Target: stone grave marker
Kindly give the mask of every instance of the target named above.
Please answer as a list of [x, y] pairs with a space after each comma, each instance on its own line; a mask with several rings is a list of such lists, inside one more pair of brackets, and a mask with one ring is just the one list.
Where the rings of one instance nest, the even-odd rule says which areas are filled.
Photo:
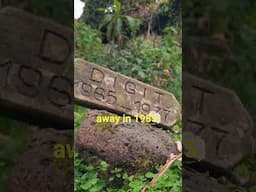
[[[209, 81], [203, 80], [188, 74], [183, 74], [183, 100], [183, 144], [188, 146], [191, 151], [188, 153], [191, 158], [199, 159], [212, 165], [226, 169], [232, 167], [239, 162], [252, 151], [253, 141], [253, 129], [252, 120], [249, 114], [244, 107], [235, 93], [229, 89], [223, 88], [214, 84]], [[194, 154], [190, 152], [194, 150]]]
[[17, 118], [23, 115], [32, 119], [38, 119], [35, 121], [49, 122], [53, 125], [72, 128], [73, 126], [73, 31], [70, 29], [47, 20], [30, 14], [18, 9], [8, 7], [0, 10], [0, 37], [1, 41], [0, 46], [0, 99], [1, 113], [6, 112], [6, 110]]
[[180, 105], [172, 94], [139, 81], [115, 72], [95, 64], [90, 63], [81, 59], [75, 59], [75, 80], [74, 89], [75, 101], [83, 105], [92, 105], [118, 113], [124, 113], [133, 116], [137, 114], [143, 114], [145, 115], [154, 112], [158, 113], [160, 117], [160, 124], [169, 127], [175, 124], [175, 123], [180, 117], [181, 113], [181, 109]]

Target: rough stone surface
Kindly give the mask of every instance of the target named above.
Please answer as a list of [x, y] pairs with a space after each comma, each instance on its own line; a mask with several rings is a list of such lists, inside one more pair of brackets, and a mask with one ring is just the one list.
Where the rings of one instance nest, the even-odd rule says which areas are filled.
[[[205, 80], [200, 79], [188, 74], [183, 74], [183, 134], [185, 135], [189, 133], [195, 135], [195, 138], [200, 138], [202, 142], [199, 142], [198, 149], [193, 149], [201, 151], [200, 147], [202, 147], [204, 151], [204, 156], [203, 161], [207, 162], [215, 166], [223, 168], [230, 168], [239, 162], [252, 151], [253, 141], [253, 129], [252, 120], [249, 114], [244, 107], [235, 93], [228, 89], [223, 88]], [[183, 145], [187, 142], [184, 138]]]
[[14, 8], [7, 7], [0, 10], [0, 37], [1, 41], [0, 48], [0, 106], [9, 109], [14, 116], [18, 114], [30, 117], [25, 120], [38, 118], [42, 122], [51, 122], [56, 125], [73, 127], [73, 31], [70, 29], [52, 22]]
[[182, 181], [183, 187], [183, 192], [230, 192], [232, 191], [225, 186], [219, 183], [218, 182], [217, 180], [211, 177], [207, 176], [206, 172], [205, 174], [203, 174], [198, 172], [192, 169], [189, 169], [183, 168], [182, 172], [183, 176], [183, 183]]
[[59, 131], [52, 129], [45, 129], [35, 134], [31, 139], [24, 153], [21, 157], [17, 162], [12, 174], [9, 179], [9, 186], [8, 192], [46, 192], [61, 191], [66, 192], [73, 191], [73, 179], [74, 175], [73, 170], [73, 158], [68, 157], [61, 159], [57, 159], [54, 155], [55, 144], [60, 144], [64, 145], [69, 144], [73, 145], [73, 131]]
[[99, 66], [80, 59], [75, 59], [75, 81], [74, 90], [75, 100], [84, 105], [92, 104], [104, 109], [110, 110], [114, 112], [125, 113], [130, 115], [143, 114], [148, 114], [152, 111], [159, 113], [161, 120], [160, 124], [170, 127], [180, 118], [181, 108], [175, 97], [172, 94], [157, 88], [153, 87], [141, 82]]
[[104, 115], [115, 115], [105, 111], [91, 110], [78, 132], [76, 142], [76, 146], [79, 154], [86, 158], [84, 151], [96, 154], [103, 159], [112, 164], [115, 165], [139, 166], [165, 163], [171, 153], [177, 153], [177, 149], [176, 144], [168, 134], [161, 130], [144, 124], [134, 122], [134, 120], [130, 123], [121, 123], [117, 125], [112, 123], [96, 124], [96, 117]]

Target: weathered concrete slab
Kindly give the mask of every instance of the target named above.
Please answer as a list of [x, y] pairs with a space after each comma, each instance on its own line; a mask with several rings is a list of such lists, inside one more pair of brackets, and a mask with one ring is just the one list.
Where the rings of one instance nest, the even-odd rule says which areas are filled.
[[[14, 8], [4, 8], [0, 10], [0, 65], [0, 103], [1, 109], [5, 108], [13, 114], [17, 116], [26, 115], [27, 120], [37, 118], [37, 122], [41, 120], [44, 122], [51, 122], [58, 125], [61, 124], [62, 127], [73, 127], [73, 31], [70, 29], [47, 20], [35, 16]], [[3, 112], [6, 110], [0, 110]]]
[[218, 167], [225, 168], [230, 168], [240, 161], [252, 151], [253, 143], [253, 129], [252, 120], [249, 114], [244, 107], [235, 93], [228, 89], [223, 88], [203, 79], [200, 79], [188, 74], [183, 74], [183, 142], [185, 149], [189, 148], [186, 154], [191, 157], [202, 160]]
[[118, 165], [137, 168], [141, 168], [144, 166], [150, 168], [154, 165], [165, 163], [171, 153], [178, 153], [176, 144], [166, 132], [159, 129], [156, 129], [149, 125], [144, 125], [140, 123], [136, 123], [134, 119], [129, 123], [121, 123], [117, 125], [114, 123], [106, 123], [100, 124], [96, 123], [96, 119], [98, 116], [111, 115], [115, 115], [106, 111], [92, 110], [88, 113], [87, 117], [79, 130], [76, 141], [76, 146], [79, 153], [84, 159], [88, 158], [88, 154], [96, 154], [106, 161], [114, 165]]
[[161, 124], [165, 126], [171, 126], [180, 118], [181, 110], [180, 105], [172, 94], [157, 88], [153, 87], [141, 82], [99, 66], [80, 59], [75, 59], [75, 81], [74, 90], [75, 100], [82, 104], [86, 105], [90, 104], [98, 106], [98, 107], [120, 113], [125, 113], [133, 116], [137, 114], [149, 114], [152, 110], [160, 114], [161, 120]]

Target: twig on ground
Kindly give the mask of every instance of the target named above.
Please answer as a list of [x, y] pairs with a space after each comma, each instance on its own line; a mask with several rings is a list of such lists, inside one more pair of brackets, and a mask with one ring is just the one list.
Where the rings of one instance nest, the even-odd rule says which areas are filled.
[[156, 176], [152, 179], [150, 183], [145, 186], [141, 191], [142, 192], [146, 192], [146, 190], [157, 182], [159, 178], [167, 172], [169, 168], [176, 160], [181, 158], [182, 157], [182, 153], [181, 152], [177, 154], [171, 153], [170, 157], [166, 162], [166, 163]]

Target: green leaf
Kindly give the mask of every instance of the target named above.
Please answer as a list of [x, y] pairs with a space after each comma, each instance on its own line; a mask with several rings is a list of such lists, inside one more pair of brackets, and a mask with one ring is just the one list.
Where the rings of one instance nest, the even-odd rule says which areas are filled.
[[154, 177], [154, 174], [152, 172], [148, 172], [145, 174], [145, 178], [146, 177], [150, 179]]
[[138, 71], [138, 74], [140, 78], [145, 79], [146, 77], [146, 75], [144, 71]]
[[100, 23], [99, 25], [99, 29], [103, 29], [101, 28], [107, 25], [112, 21], [113, 17], [113, 15], [111, 14], [106, 14], [103, 19]]
[[109, 166], [105, 161], [101, 161], [100, 166], [100, 170], [105, 171], [107, 170]]
[[81, 188], [86, 191], [88, 191], [97, 181], [95, 183], [95, 179], [93, 180], [89, 180], [89, 181], [84, 183], [84, 184], [81, 185]]
[[101, 180], [100, 180], [96, 183], [97, 184], [93, 186], [90, 190], [90, 192], [101, 192], [102, 190], [105, 186], [105, 182]]
[[117, 37], [121, 34], [122, 24], [121, 18], [118, 18], [115, 26], [114, 36]]
[[131, 31], [133, 35], [135, 35], [137, 28], [137, 24], [136, 19], [130, 16], [125, 16], [125, 17], [127, 20], [129, 28]]
[[118, 0], [114, 0], [115, 10], [116, 15], [120, 15], [121, 11], [121, 4]]
[[112, 27], [113, 23], [112, 22], [108, 24], [107, 29], [107, 33], [106, 31], [107, 38], [108, 40], [112, 40]]
[[85, 170], [89, 171], [93, 171], [95, 168], [91, 165], [86, 165], [85, 168]]

